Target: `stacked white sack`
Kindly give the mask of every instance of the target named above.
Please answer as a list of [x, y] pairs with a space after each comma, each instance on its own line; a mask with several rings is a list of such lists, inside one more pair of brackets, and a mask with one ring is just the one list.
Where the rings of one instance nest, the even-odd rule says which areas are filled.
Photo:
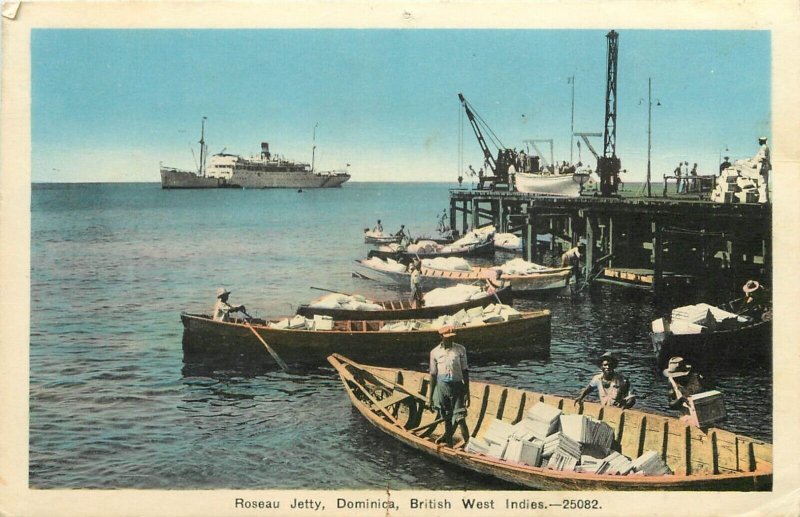
[[383, 260], [377, 257], [373, 257], [363, 261], [363, 264], [375, 269], [393, 272], [406, 272], [407, 268], [406, 266], [392, 259]]
[[421, 264], [425, 267], [438, 270], [459, 271], [471, 271], [472, 267], [465, 259], [458, 257], [438, 257], [431, 259], [423, 259]]
[[349, 295], [334, 293], [323, 297], [310, 303], [308, 307], [315, 308], [336, 309], [355, 310], [374, 311], [383, 309], [382, 306], [366, 299], [362, 296], [358, 295]]
[[423, 295], [424, 302], [424, 306], [427, 307], [450, 305], [466, 302], [486, 295], [479, 286], [468, 285], [464, 284], [459, 284], [454, 286], [445, 288], [436, 288]]
[[511, 233], [501, 233], [499, 234], [495, 234], [494, 239], [494, 246], [497, 247], [506, 249], [521, 250], [522, 248], [522, 239], [519, 237]]
[[526, 261], [520, 258], [516, 258], [506, 262], [503, 265], [495, 267], [494, 269], [500, 269], [504, 275], [527, 275], [547, 269], [545, 266]]

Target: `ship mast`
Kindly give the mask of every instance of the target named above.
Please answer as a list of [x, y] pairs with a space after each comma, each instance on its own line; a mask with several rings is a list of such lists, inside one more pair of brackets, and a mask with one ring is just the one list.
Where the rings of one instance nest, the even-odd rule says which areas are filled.
[[203, 116], [201, 123], [201, 138], [199, 142], [200, 144], [200, 162], [199, 167], [198, 174], [205, 178], [206, 174], [206, 163], [205, 165], [206, 157], [206, 146], [204, 138], [204, 123], [207, 117]]
[[312, 153], [311, 172], [314, 172], [315, 162], [315, 153], [316, 145], [315, 141], [316, 135], [316, 130], [318, 126], [318, 122], [314, 125], [313, 132], [312, 140], [313, 138]]

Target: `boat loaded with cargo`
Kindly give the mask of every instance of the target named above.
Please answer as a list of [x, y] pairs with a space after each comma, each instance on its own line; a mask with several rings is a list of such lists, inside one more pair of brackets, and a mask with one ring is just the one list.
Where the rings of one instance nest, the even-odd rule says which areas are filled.
[[271, 152], [267, 142], [261, 142], [261, 153], [248, 158], [222, 152], [212, 155], [207, 166], [207, 148], [204, 138], [204, 122], [202, 124], [200, 144], [200, 161], [197, 171], [188, 171], [162, 165], [160, 169], [162, 189], [236, 188], [262, 189], [267, 188], [328, 188], [339, 187], [350, 179], [350, 174], [344, 171], [324, 172], [315, 172], [313, 164], [292, 161]]
[[335, 353], [328, 360], [338, 373], [352, 405], [376, 428], [413, 449], [468, 470], [496, 477], [522, 486], [546, 490], [714, 490], [757, 491], [770, 490], [772, 485], [772, 444], [714, 427], [696, 428], [677, 418], [586, 402], [575, 405], [571, 399], [471, 380], [469, 392], [471, 400], [467, 414], [468, 444], [439, 443], [446, 427], [435, 410], [428, 405], [428, 391], [431, 385], [429, 374], [397, 368], [383, 368], [361, 364]]

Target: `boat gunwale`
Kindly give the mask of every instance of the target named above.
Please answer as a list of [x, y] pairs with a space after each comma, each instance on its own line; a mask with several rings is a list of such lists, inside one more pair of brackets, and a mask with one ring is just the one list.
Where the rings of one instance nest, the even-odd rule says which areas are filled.
[[[484, 466], [485, 470], [472, 466], [473, 470], [491, 474], [523, 486], [536, 486], [500, 476], [503, 472], [534, 475], [530, 481], [535, 482], [537, 476], [543, 480], [574, 484], [583, 482], [606, 485], [600, 489], [645, 489], [672, 488], [698, 490], [694, 485], [701, 485], [701, 490], [715, 491], [713, 484], [726, 481], [765, 480], [771, 484], [773, 470], [757, 466], [754, 470], [729, 472], [662, 475], [658, 476], [616, 475], [558, 471], [541, 467], [535, 467], [488, 457], [483, 455], [452, 449], [415, 435], [408, 430], [381, 417], [374, 409], [355, 397], [354, 390], [349, 387], [342, 372], [347, 370], [348, 365], [373, 374], [377, 370], [395, 373], [399, 371], [422, 375], [426, 374], [397, 368], [363, 365], [338, 354], [333, 354], [327, 359], [337, 372], [353, 405], [371, 423], [384, 432], [415, 448], [426, 451], [453, 463], [470, 468], [472, 463]], [[551, 397], [563, 403], [567, 398], [555, 395], [548, 395], [519, 388], [511, 388], [475, 379], [475, 383], [507, 389], [513, 389], [534, 395]], [[707, 428], [706, 434], [720, 431], [756, 444], [772, 447], [768, 442], [716, 428]], [[651, 416], [678, 421], [675, 417], [627, 409], [620, 413], [644, 417]], [[598, 403], [582, 402], [585, 407], [600, 407]], [[775, 462], [767, 462], [771, 468]], [[579, 414], [584, 414], [581, 406]], [[585, 488], [599, 488], [593, 486]]]

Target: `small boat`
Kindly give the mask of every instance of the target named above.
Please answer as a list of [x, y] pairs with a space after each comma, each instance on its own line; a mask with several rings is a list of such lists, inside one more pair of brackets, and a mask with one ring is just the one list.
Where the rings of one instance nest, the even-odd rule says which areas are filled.
[[403, 236], [389, 235], [382, 232], [375, 232], [374, 230], [364, 229], [364, 243], [369, 244], [384, 244], [399, 243]]
[[368, 258], [375, 257], [384, 259], [391, 258], [399, 262], [406, 264], [415, 258], [423, 259], [441, 257], [471, 257], [489, 255], [494, 254], [494, 248], [492, 240], [488, 240], [483, 242], [460, 247], [448, 245], [437, 245], [435, 250], [427, 251], [409, 251], [403, 248], [397, 249], [376, 249], [368, 251]]
[[527, 172], [517, 172], [515, 176], [515, 187], [518, 192], [546, 195], [573, 197], [578, 197], [581, 195], [582, 187], [590, 178], [589, 174], [585, 172], [574, 172], [559, 174], [550, 174]]
[[501, 479], [522, 486], [545, 490], [642, 490], [769, 491], [772, 486], [772, 444], [717, 428], [701, 429], [687, 424], [678, 418], [584, 402], [576, 407], [571, 399], [471, 380], [467, 424], [471, 438], [484, 438], [495, 420], [512, 424], [520, 422], [528, 409], [539, 402], [561, 410], [565, 414], [584, 414], [609, 425], [613, 431], [612, 449], [628, 457], [640, 457], [646, 450], [655, 451], [674, 474], [648, 475], [616, 475], [554, 470], [496, 458], [435, 443], [444, 431], [443, 423], [426, 403], [430, 380], [427, 374], [413, 371], [362, 365], [336, 353], [327, 359], [339, 375], [352, 404], [373, 426], [410, 447], [462, 468]]
[[[509, 282], [515, 294], [532, 293], [561, 289], [568, 286], [571, 273], [570, 267], [562, 268], [544, 268], [534, 273], [523, 275], [510, 275], [502, 274], [500, 279]], [[421, 270], [421, 286], [425, 289], [450, 286], [459, 283], [470, 283], [483, 282], [488, 274], [494, 278], [494, 268], [473, 266], [468, 270], [460, 270], [438, 269], [427, 266], [424, 261]], [[401, 267], [397, 267], [386, 269], [378, 268], [369, 260], [356, 260], [356, 276], [387, 283], [408, 286], [410, 273]]]
[[310, 318], [316, 315], [330, 316], [337, 320], [398, 320], [422, 318], [434, 318], [444, 315], [453, 314], [463, 309], [469, 309], [475, 307], [485, 307], [499, 301], [505, 304], [510, 304], [513, 300], [513, 295], [511, 287], [507, 286], [496, 291], [496, 296], [484, 291], [485, 296], [467, 301], [454, 304], [416, 308], [411, 308], [411, 299], [400, 299], [374, 302], [384, 308], [380, 310], [350, 310], [342, 308], [328, 308], [314, 307], [308, 304], [301, 305], [297, 310], [297, 314]]
[[[261, 343], [252, 333], [255, 332], [287, 363], [315, 366], [323, 365], [330, 354], [338, 352], [346, 353], [361, 360], [373, 360], [383, 364], [407, 361], [427, 361], [430, 351], [440, 340], [438, 330], [429, 325], [417, 330], [394, 331], [380, 330], [386, 325], [397, 322], [357, 320], [330, 320], [325, 322], [330, 330], [298, 328], [275, 328], [269, 324], [276, 324], [281, 320], [235, 319], [227, 322], [215, 321], [208, 315], [181, 313], [181, 319], [184, 327], [183, 348], [185, 357], [200, 357], [244, 361], [250, 364], [271, 364], [273, 360]], [[550, 312], [545, 310], [520, 313], [517, 319], [457, 328], [459, 342], [465, 346], [471, 354], [488, 358], [546, 356], [550, 347]]]
[[771, 314], [765, 317], [761, 314], [742, 315], [740, 301], [736, 301], [717, 307], [702, 303], [673, 309], [668, 318], [659, 318], [652, 322], [650, 335], [659, 368], [665, 368], [670, 357], [681, 356], [693, 365], [709, 368], [721, 363], [738, 364], [752, 364], [752, 360], [763, 360], [771, 358], [772, 328]]

